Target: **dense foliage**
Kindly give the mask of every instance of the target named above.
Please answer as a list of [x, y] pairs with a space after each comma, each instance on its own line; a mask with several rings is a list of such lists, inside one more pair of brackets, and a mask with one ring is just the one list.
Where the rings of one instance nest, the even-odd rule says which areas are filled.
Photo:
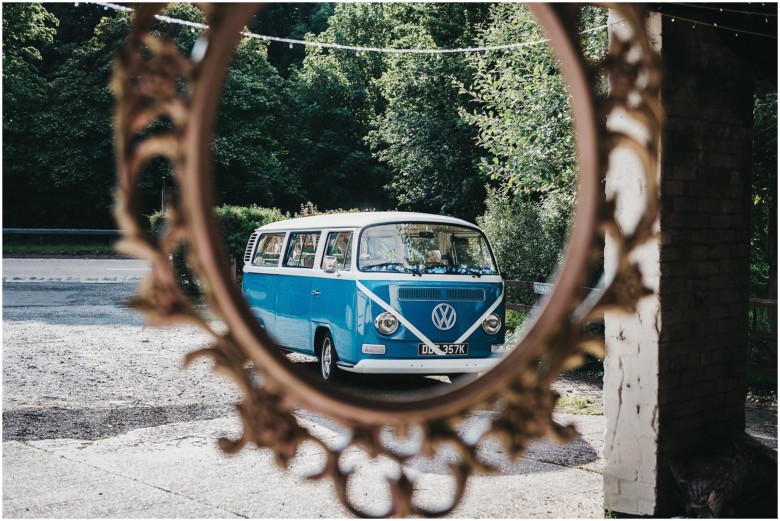
[[[488, 152], [479, 159], [482, 176], [496, 181], [499, 188], [489, 192], [485, 215], [478, 221], [492, 240], [499, 263], [506, 277], [524, 280], [545, 281], [552, 276], [561, 259], [576, 194], [576, 162], [570, 98], [549, 44], [522, 46], [511, 51], [494, 51], [470, 55], [471, 83], [458, 82], [460, 92], [469, 95], [470, 105], [461, 109], [461, 117], [478, 129], [478, 142]], [[505, 3], [491, 7], [489, 23], [479, 28], [477, 40], [478, 45], [493, 46], [544, 40], [544, 34], [527, 7], [521, 4]], [[583, 34], [583, 47], [588, 55], [595, 57], [603, 55], [606, 45], [606, 36], [602, 31]], [[590, 8], [583, 11], [583, 30], [606, 24], [606, 11]]]
[[[476, 142], [476, 132], [459, 116], [459, 110], [468, 100], [463, 96], [459, 96], [452, 86], [453, 81], [470, 81], [466, 55], [430, 55], [396, 54], [385, 57], [386, 69], [376, 83], [385, 105], [384, 111], [373, 119], [368, 139], [376, 156], [390, 167], [392, 175], [387, 187], [401, 209], [455, 215], [472, 221], [482, 212], [485, 195], [485, 180], [477, 168], [481, 151]], [[485, 20], [487, 13], [486, 4], [394, 4], [386, 8], [394, 22], [388, 30], [393, 47], [408, 48], [442, 48], [469, 47], [474, 41], [474, 27]]]
[[[243, 259], [248, 239], [255, 229], [270, 223], [289, 218], [290, 214], [284, 214], [277, 209], [254, 206], [246, 206], [220, 205], [214, 209], [215, 218], [222, 235], [223, 244], [226, 250], [226, 257], [236, 262], [237, 276], [243, 265]], [[187, 249], [186, 245], [174, 252], [172, 261], [175, 271], [179, 278], [179, 284], [187, 291], [196, 292], [200, 291], [198, 285], [187, 262]], [[159, 236], [165, 231], [166, 221], [166, 213], [159, 211], [149, 216], [150, 228], [154, 235]]]
[[756, 97], [754, 111], [753, 172], [753, 184], [751, 222], [752, 227], [751, 242], [751, 295], [777, 300], [777, 244], [778, 232], [777, 197], [778, 193], [777, 176], [778, 157], [777, 122], [778, 111], [776, 90], [772, 91], [760, 90]]
[[[246, 38], [240, 41], [226, 81], [213, 147], [216, 196], [218, 205], [278, 208], [279, 215], [297, 211], [304, 200], [325, 211], [341, 208], [401, 209], [446, 214], [480, 222], [493, 240], [504, 274], [521, 279], [546, 280], [554, 270], [564, 244], [576, 192], [576, 167], [570, 100], [549, 45], [533, 43], [509, 51], [439, 55], [388, 54], [303, 47]], [[3, 218], [5, 227], [67, 227], [114, 228], [111, 212], [115, 165], [112, 147], [112, 96], [108, 86], [114, 53], [125, 41], [132, 15], [89, 4], [13, 3], [3, 5]], [[248, 27], [262, 34], [372, 47], [449, 48], [540, 41], [544, 36], [526, 7], [515, 3], [285, 3], [267, 4]], [[774, 91], [758, 93], [755, 113], [752, 292], [757, 296], [776, 297], [777, 217], [777, 97]], [[150, 163], [141, 184], [142, 212], [152, 216], [176, 190], [169, 166], [161, 160]], [[589, 56], [601, 57], [606, 47], [606, 10], [588, 7], [581, 12], [582, 45]], [[188, 28], [160, 22], [154, 31], [175, 41], [186, 55], [199, 35]], [[168, 16], [203, 22], [203, 13], [192, 4], [178, 3], [167, 7]]]
[[[222, 233], [222, 238], [229, 257], [242, 260], [248, 238], [255, 229], [273, 222], [289, 218], [290, 214], [284, 214], [277, 209], [254, 206], [246, 206], [222, 205], [215, 208], [215, 217]], [[151, 231], [156, 235], [162, 234], [165, 224], [165, 214], [161, 212], [156, 212], [150, 216]]]
[[491, 244], [504, 278], [531, 281], [546, 281], [553, 275], [553, 271], [562, 259], [562, 249], [568, 229], [570, 208], [558, 199], [550, 197], [543, 202], [536, 202], [524, 197], [508, 197], [496, 190], [491, 190], [487, 202], [486, 213], [476, 221], [491, 240]]

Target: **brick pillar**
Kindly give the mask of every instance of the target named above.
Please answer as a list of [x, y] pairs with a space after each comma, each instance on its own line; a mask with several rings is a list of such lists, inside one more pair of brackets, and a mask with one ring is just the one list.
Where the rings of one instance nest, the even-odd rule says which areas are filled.
[[[652, 14], [649, 19], [650, 32], [656, 34], [665, 67], [662, 99], [668, 117], [661, 152], [661, 207], [659, 240], [645, 246], [635, 256], [657, 294], [643, 301], [635, 317], [607, 316], [605, 320], [608, 354], [605, 364], [604, 395], [606, 420], [604, 489], [606, 508], [624, 514], [668, 516], [682, 514], [669, 461], [705, 453], [722, 441], [744, 430], [744, 402], [746, 389], [749, 279], [749, 209], [753, 91], [752, 75], [721, 42], [717, 30], [695, 29]], [[629, 227], [637, 206], [641, 206], [642, 187], [636, 175], [638, 166], [616, 156], [607, 180], [607, 193], [618, 193], [620, 223]], [[610, 259], [610, 244], [604, 257]]]

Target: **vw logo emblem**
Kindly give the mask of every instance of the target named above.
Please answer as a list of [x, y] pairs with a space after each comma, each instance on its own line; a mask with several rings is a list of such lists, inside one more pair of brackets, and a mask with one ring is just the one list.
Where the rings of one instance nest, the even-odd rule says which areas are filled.
[[453, 327], [456, 321], [456, 313], [454, 308], [448, 304], [439, 304], [433, 309], [432, 316], [433, 325], [441, 330], [448, 330]]

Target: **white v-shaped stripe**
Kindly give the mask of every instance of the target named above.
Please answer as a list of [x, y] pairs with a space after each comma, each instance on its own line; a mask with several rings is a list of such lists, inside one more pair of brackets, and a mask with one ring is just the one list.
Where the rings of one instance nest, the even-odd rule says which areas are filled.
[[501, 293], [491, 307], [454, 343], [461, 343], [465, 342], [468, 338], [476, 329], [488, 316], [494, 312], [496, 308], [500, 305], [503, 300], [504, 292], [503, 287]]
[[[438, 355], [445, 355], [445, 353], [412, 324], [397, 310], [393, 308], [370, 290], [358, 280], [355, 280], [357, 287], [373, 301], [385, 310], [397, 318], [401, 324], [414, 334], [418, 339], [429, 347]], [[502, 292], [494, 303], [455, 343], [463, 343], [490, 314], [493, 313], [503, 300], [504, 291], [502, 287]]]
[[396, 310], [372, 292], [358, 280], [356, 280], [357, 287], [371, 299], [388, 312], [397, 318], [401, 324], [414, 334], [418, 339], [429, 347], [438, 355], [444, 355], [445, 353], [440, 349], [420, 331]]

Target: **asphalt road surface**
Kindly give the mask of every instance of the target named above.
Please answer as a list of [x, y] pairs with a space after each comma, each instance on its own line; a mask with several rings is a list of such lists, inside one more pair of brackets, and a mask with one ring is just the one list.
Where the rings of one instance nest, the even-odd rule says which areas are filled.
[[125, 283], [137, 281], [149, 270], [150, 263], [146, 261], [126, 259], [86, 259], [70, 258], [50, 259], [28, 258], [3, 259], [3, 282], [56, 282], [79, 283]]
[[[349, 515], [333, 497], [332, 485], [325, 481], [314, 484], [277, 468], [268, 452], [249, 448], [229, 460], [215, 448], [218, 437], [240, 431], [233, 405], [241, 398], [232, 383], [213, 372], [210, 363], [203, 360], [183, 371], [181, 364], [185, 354], [209, 345], [209, 336], [194, 327], [182, 326], [154, 329], [146, 326], [141, 316], [126, 305], [146, 267], [144, 263], [129, 260], [5, 259], [3, 265], [3, 515], [7, 517], [340, 517]], [[464, 501], [452, 515], [456, 517], [600, 517], [603, 424], [601, 417], [563, 416], [561, 422], [576, 421], [583, 435], [572, 445], [562, 446], [540, 441], [520, 461], [510, 462], [497, 444], [487, 444], [480, 451], [502, 469], [499, 475], [474, 478]], [[436, 458], [409, 464], [425, 494], [423, 503], [443, 503], [452, 487], [446, 451]], [[353, 382], [359, 393], [385, 397], [399, 389], [439, 389], [449, 385], [446, 380], [388, 378]], [[304, 426], [331, 444], [345, 433], [336, 423], [315, 413], [299, 411], [295, 414]], [[363, 483], [376, 483], [375, 477], [388, 471], [385, 464], [354, 455]], [[292, 469], [306, 470], [323, 458], [315, 449], [303, 449]], [[370, 485], [356, 484], [356, 502], [370, 502], [377, 493]], [[486, 423], [493, 413], [484, 411], [469, 419], [465, 428]], [[316, 371], [316, 364], [301, 362], [303, 366]], [[244, 502], [244, 491], [257, 501]]]

